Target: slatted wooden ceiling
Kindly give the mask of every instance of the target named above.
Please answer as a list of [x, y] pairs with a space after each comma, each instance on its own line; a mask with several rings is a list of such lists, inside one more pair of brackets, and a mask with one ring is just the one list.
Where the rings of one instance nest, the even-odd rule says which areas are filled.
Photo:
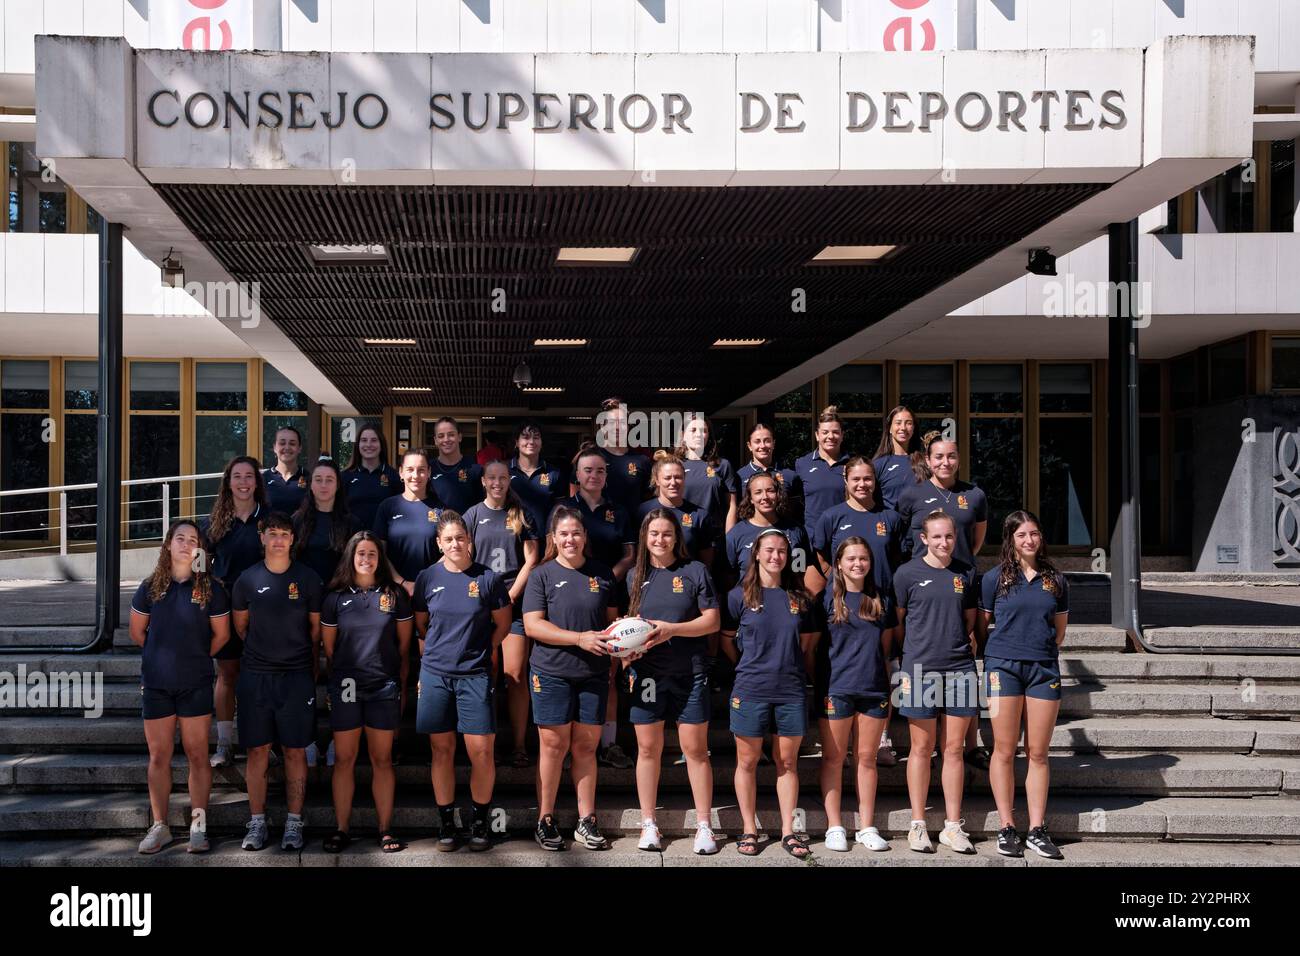
[[[536, 385], [563, 385], [566, 393], [545, 399], [553, 407], [585, 407], [614, 392], [635, 404], [663, 405], [662, 387], [697, 386], [691, 406], [715, 409], [845, 338], [997, 252], [1102, 188], [1092, 184], [738, 188], [558, 188], [239, 186], [174, 184], [157, 187], [183, 220], [236, 279], [261, 282], [261, 308], [363, 413], [396, 403], [389, 386], [430, 386], [419, 404], [496, 407], [529, 404], [510, 381], [518, 361], [527, 359]], [[313, 264], [305, 251], [310, 244], [383, 244], [391, 260], [380, 265], [328, 266]], [[573, 268], [553, 264], [562, 246], [636, 246], [641, 252], [628, 266]], [[807, 266], [812, 255], [831, 245], [900, 245], [889, 261], [863, 266]], [[762, 349], [720, 352], [709, 347], [719, 337], [771, 339]], [[557, 351], [532, 348], [535, 338], [588, 338], [585, 349]], [[380, 349], [361, 345], [360, 338], [417, 338], [417, 349]], [[791, 311], [794, 289], [805, 290], [806, 313]], [[492, 312], [494, 289], [504, 289], [505, 313]]]

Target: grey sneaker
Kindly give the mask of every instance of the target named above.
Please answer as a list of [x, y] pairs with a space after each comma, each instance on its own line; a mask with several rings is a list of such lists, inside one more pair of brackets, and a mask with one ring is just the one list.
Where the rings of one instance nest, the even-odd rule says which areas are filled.
[[234, 760], [229, 745], [225, 745], [219, 744], [210, 758], [210, 766], [215, 769], [230, 766]]
[[616, 742], [598, 753], [598, 763], [602, 766], [618, 769], [631, 769], [634, 765], [634, 761], [624, 753]]
[[590, 849], [597, 850], [610, 849], [610, 844], [599, 829], [596, 816], [592, 814], [580, 819], [574, 833], [574, 840]]
[[281, 850], [300, 850], [303, 846], [303, 835], [304, 821], [300, 819], [287, 818], [281, 844]]
[[246, 829], [246, 834], [241, 844], [242, 849], [254, 851], [261, 850], [266, 846], [268, 835], [268, 828], [264, 817], [260, 819], [250, 819]]
[[187, 849], [187, 853], [203, 853], [208, 852], [210, 848], [210, 844], [206, 835], [206, 831], [202, 829], [191, 828], [189, 832], [189, 837]]
[[156, 822], [151, 825], [146, 835], [139, 845], [138, 852], [147, 855], [156, 854], [172, 842], [172, 836], [169, 826], [162, 822]]

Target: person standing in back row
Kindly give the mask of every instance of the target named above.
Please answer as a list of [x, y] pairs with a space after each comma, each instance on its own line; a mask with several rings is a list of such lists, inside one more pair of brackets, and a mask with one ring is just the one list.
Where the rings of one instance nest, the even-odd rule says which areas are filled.
[[924, 460], [924, 451], [919, 438], [915, 433], [915, 417], [909, 408], [900, 405], [890, 410], [885, 417], [881, 440], [872, 463], [876, 472], [880, 499], [885, 508], [896, 509], [898, 500], [905, 489], [928, 479], [928, 474]]
[[[628, 440], [627, 408], [620, 397], [611, 397], [601, 402], [600, 411], [595, 417], [596, 444], [607, 465], [607, 479], [603, 494], [621, 507], [626, 514], [633, 517], [638, 514], [640, 504], [648, 497], [652, 460], [644, 454], [630, 450], [627, 444]], [[578, 477], [575, 473], [571, 478], [574, 483], [571, 487], [571, 494], [577, 495]]]
[[381, 431], [376, 425], [365, 425], [360, 429], [348, 464], [342, 473], [342, 482], [347, 490], [348, 509], [357, 520], [359, 529], [372, 530], [379, 503], [402, 492], [401, 476], [389, 463], [387, 443]]
[[462, 514], [483, 498], [482, 479], [482, 467], [475, 461], [461, 454], [461, 434], [455, 419], [445, 415], [435, 422], [434, 439], [438, 454], [435, 460], [430, 462], [430, 491], [444, 506]]
[[293, 426], [285, 425], [277, 429], [273, 448], [277, 461], [275, 467], [266, 469], [263, 476], [270, 509], [288, 515], [294, 514], [307, 493], [308, 481], [306, 471], [299, 463], [303, 443], [301, 432]]
[[815, 445], [813, 451], [795, 461], [795, 469], [803, 493], [803, 512], [802, 523], [810, 540], [822, 513], [843, 501], [844, 491], [844, 479], [843, 468], [849, 457], [842, 452], [844, 430], [835, 405], [825, 407], [820, 414], [813, 434]]

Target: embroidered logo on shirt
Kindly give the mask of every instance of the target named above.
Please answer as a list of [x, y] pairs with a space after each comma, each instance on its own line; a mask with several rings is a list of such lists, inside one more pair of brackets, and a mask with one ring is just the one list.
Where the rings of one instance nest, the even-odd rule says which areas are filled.
[[799, 603], [794, 597], [790, 597], [789, 602], [789, 609], [792, 615], [797, 615], [799, 612]]
[[638, 470], [636, 462], [627, 462], [627, 474], [634, 477], [638, 475]]
[[537, 693], [541, 693], [541, 684], [539, 676], [535, 673], [531, 675], [532, 692]]
[[379, 483], [381, 487], [388, 487], [390, 483], [389, 476], [386, 474], [381, 474], [379, 479]]
[[710, 479], [716, 477], [716, 472], [715, 468], [711, 465], [706, 467], [706, 477]]
[[307, 484], [305, 477], [298, 477], [297, 484], [299, 488], [305, 488]]
[[741, 706], [741, 699], [738, 697], [733, 697], [731, 700], [731, 705], [734, 710], [739, 710]]
[[957, 504], [959, 509], [966, 510], [968, 509], [968, 501], [965, 495], [959, 494], [957, 497]]
[[925, 499], [924, 504], [928, 504], [936, 502], [939, 499], [935, 497], [930, 497], [932, 498]]
[[959, 594], [964, 593], [964, 580], [959, 576], [953, 576], [953, 586], [954, 592]]
[[833, 717], [835, 714], [835, 707], [833, 699], [831, 696], [826, 696], [824, 700], [824, 708], [827, 715]]
[[997, 671], [993, 671], [988, 674], [990, 690], [995, 691], [1000, 690], [1000, 675]]
[[192, 587], [191, 600], [191, 604], [201, 604], [201, 596], [198, 590]]
[[299, 600], [299, 590], [296, 582], [290, 582], [288, 586], [288, 600]]
[[563, 580], [557, 582], [554, 586], [555, 590], [561, 588], [567, 584], [567, 581]]
[[440, 592], [445, 589], [445, 586], [439, 586], [431, 590], [430, 594], [436, 594]]
[[820, 466], [812, 466], [809, 469], [809, 473], [814, 472], [819, 469], [817, 468]]
[[548, 487], [551, 483], [551, 478], [549, 474], [550, 473], [542, 472], [539, 478], [539, 484], [544, 487]]
[[595, 577], [589, 577], [589, 591], [592, 593], [599, 593], [599, 580]]
[[391, 613], [394, 609], [395, 602], [392, 594], [385, 592], [380, 596], [379, 609], [382, 613]]
[[886, 524], [883, 520], [876, 523], [876, 535], [882, 537], [887, 536], [887, 531]]
[[888, 472], [895, 470], [898, 466], [898, 464], [896, 463], [891, 465], [885, 470]]
[[472, 598], [478, 598], [480, 595], [479, 585], [477, 581], [470, 581], [468, 584], [468, 596]]
[[917, 582], [919, 587], [923, 587], [927, 586], [932, 583], [932, 579], [925, 579], [927, 580]]
[[692, 515], [688, 514], [683, 514], [681, 517], [681, 523], [683, 527], [693, 527], [693, 520]]
[[674, 576], [672, 581], [673, 593], [678, 594], [684, 593], [684, 582], [682, 576]]
[[852, 528], [852, 524], [844, 524], [839, 526], [837, 530], [842, 531], [848, 530]]
[[430, 509], [427, 513], [427, 518], [428, 522], [435, 522], [438, 520], [439, 514], [436, 509]]
[[479, 519], [478, 523], [480, 526], [489, 523], [491, 520], [490, 516], [489, 518], [485, 518]]
[[270, 589], [270, 586], [263, 586], [265, 587], [258, 588], [257, 591], [258, 594], [264, 593]]
[[466, 482], [468, 478], [466, 470], [462, 468], [458, 470], [458, 479], [461, 483]]
[[612, 509], [608, 509], [605, 513], [605, 521], [608, 523], [613, 523], [615, 520], [615, 514]]
[[345, 607], [351, 604], [352, 600], [350, 599], [348, 600], [342, 601], [340, 605], [341, 607]]

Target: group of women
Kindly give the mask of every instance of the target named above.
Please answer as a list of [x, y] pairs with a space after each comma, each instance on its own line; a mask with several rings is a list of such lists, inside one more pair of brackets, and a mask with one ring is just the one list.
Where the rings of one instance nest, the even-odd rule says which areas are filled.
[[[241, 745], [249, 750], [250, 850], [265, 845], [265, 771], [273, 739], [283, 747], [290, 812], [282, 846], [301, 846], [301, 783], [314, 733], [300, 721], [306, 680], [314, 690], [320, 643], [327, 661], [337, 826], [324, 848], [336, 852], [347, 846], [357, 756], [364, 728], [383, 851], [403, 848], [392, 832], [394, 735], [406, 706], [410, 639], [418, 643], [416, 731], [429, 737], [441, 850], [489, 848], [499, 674], [504, 678], [513, 766], [529, 766], [528, 724], [537, 725], [537, 842], [549, 851], [566, 848], [555, 814], [560, 779], [567, 763], [579, 804], [573, 840], [595, 850], [609, 846], [596, 816], [598, 766], [630, 766], [617, 747], [618, 682], [629, 697], [643, 850], [662, 849], [656, 811], [666, 723], [675, 723], [697, 816], [696, 853], [716, 853], [708, 731], [718, 652], [735, 668], [725, 706], [736, 745], [735, 789], [742, 822], [738, 853], [758, 854], [757, 767], [774, 764], [783, 849], [800, 860], [811, 856], [808, 836], [796, 829], [797, 764], [812, 712], [818, 722], [827, 849], [850, 850], [842, 803], [844, 765], [851, 753], [859, 804], [854, 841], [876, 852], [891, 848], [874, 824], [877, 767], [898, 760], [887, 731], [892, 709], [908, 721], [909, 848], [933, 853], [924, 814], [935, 748], [941, 753], [945, 818], [938, 842], [958, 853], [975, 852], [961, 814], [965, 764], [979, 760], [974, 731], [986, 694], [995, 741], [987, 767], [1001, 822], [997, 851], [1060, 857], [1046, 830], [1047, 749], [1060, 701], [1058, 654], [1069, 612], [1065, 578], [1048, 560], [1037, 518], [1022, 510], [1005, 517], [999, 561], [979, 578], [973, 564], [985, 538], [988, 505], [980, 489], [960, 479], [958, 444], [937, 433], [919, 439], [910, 409], [891, 409], [874, 458], [845, 454], [843, 425], [833, 406], [818, 415], [813, 450], [790, 469], [777, 468], [774, 431], [761, 423], [746, 438], [751, 460], [738, 470], [718, 455], [705, 418], [689, 419], [678, 446], [649, 457], [617, 444], [626, 408], [613, 398], [602, 405], [597, 443], [582, 447], [566, 473], [543, 460], [541, 428], [529, 420], [517, 429], [515, 457], [480, 465], [460, 455], [460, 433], [451, 417], [435, 424], [436, 454], [413, 448], [391, 469], [382, 433], [363, 428], [345, 470], [324, 458], [306, 472], [295, 467], [302, 440], [291, 428], [276, 434], [277, 466], [263, 473], [250, 457], [231, 460], [207, 522], [179, 521], [168, 531], [155, 572], [133, 602], [132, 635], [144, 648], [144, 705], [154, 822], [140, 850], [153, 853], [172, 839], [164, 821], [176, 720], [190, 761], [191, 805], [205, 808], [212, 769], [229, 763], [236, 699]], [[625, 614], [650, 622], [649, 640], [629, 659], [611, 656], [606, 627]], [[1014, 761], [1025, 724], [1029, 829], [1023, 843], [1013, 821]], [[456, 827], [453, 759], [459, 734], [470, 760], [471, 823]], [[218, 750], [206, 761], [208, 722], [216, 709]], [[197, 812], [189, 849], [208, 846]], [[209, 656], [217, 659], [215, 702]], [[982, 647], [983, 685], [975, 661]]]

